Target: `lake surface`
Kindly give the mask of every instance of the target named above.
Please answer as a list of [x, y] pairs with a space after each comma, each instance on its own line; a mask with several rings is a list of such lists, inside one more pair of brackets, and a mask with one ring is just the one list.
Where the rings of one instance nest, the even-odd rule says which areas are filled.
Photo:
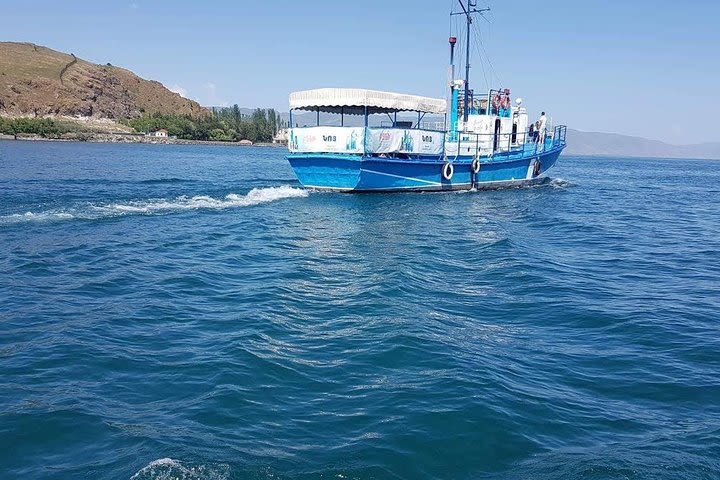
[[300, 190], [281, 149], [204, 146], [115, 145], [0, 141], [0, 479], [312, 479], [393, 478], [416, 479], [720, 479], [720, 162], [705, 161], [562, 157], [549, 186], [476, 193], [347, 195]]

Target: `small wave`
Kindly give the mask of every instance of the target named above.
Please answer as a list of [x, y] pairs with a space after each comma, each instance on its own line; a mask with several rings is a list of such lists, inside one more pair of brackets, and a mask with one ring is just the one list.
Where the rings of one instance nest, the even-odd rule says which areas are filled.
[[133, 475], [129, 480], [224, 480], [229, 478], [230, 466], [225, 464], [213, 465], [208, 465], [186, 466], [179, 461], [169, 458], [162, 458], [151, 462]]
[[29, 212], [0, 216], [0, 224], [10, 224], [30, 222], [56, 221], [77, 219], [90, 220], [128, 215], [156, 215], [191, 210], [219, 210], [231, 208], [252, 206], [288, 198], [308, 197], [308, 190], [286, 186], [254, 188], [245, 195], [229, 194], [222, 198], [216, 198], [209, 196], [182, 196], [171, 199], [153, 199], [104, 204], [87, 204], [70, 208], [49, 210], [40, 212]]
[[172, 184], [192, 182], [192, 180], [188, 180], [174, 177], [169, 178], [149, 179], [138, 182], [144, 184]]
[[550, 182], [550, 186], [554, 188], [565, 188], [573, 186], [573, 185], [570, 181], [560, 178], [552, 178]]

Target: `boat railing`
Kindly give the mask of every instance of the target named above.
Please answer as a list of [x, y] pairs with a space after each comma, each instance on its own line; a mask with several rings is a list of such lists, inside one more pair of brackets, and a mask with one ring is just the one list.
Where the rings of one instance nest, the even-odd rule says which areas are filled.
[[486, 133], [464, 132], [448, 133], [444, 149], [446, 157], [471, 156], [479, 158], [485, 157], [489, 158], [500, 153], [515, 154], [523, 156], [530, 156], [564, 147], [566, 143], [567, 126], [560, 125], [545, 133], [544, 139], [541, 139], [538, 131], [527, 130], [522, 132]]
[[291, 152], [298, 153], [337, 153], [383, 155], [401, 154], [407, 156], [416, 156], [420, 155], [453, 157], [470, 156], [478, 158], [489, 157], [498, 154], [508, 154], [533, 155], [566, 146], [567, 126], [560, 125], [545, 133], [545, 139], [540, 139], [537, 131], [483, 133], [467, 132], [447, 132], [440, 130], [392, 127], [334, 127], [330, 126], [291, 128], [288, 135], [288, 145]]
[[427, 122], [422, 122], [420, 125], [420, 129], [424, 130], [437, 131], [446, 131], [446, 123], [443, 121], [429, 121]]
[[[390, 121], [381, 121], [379, 127], [381, 128], [416, 129], [429, 131], [446, 132], [446, 126], [444, 121], [423, 121], [418, 124], [411, 121], [396, 121], [398, 122]], [[371, 126], [368, 128], [379, 128], [376, 126]]]

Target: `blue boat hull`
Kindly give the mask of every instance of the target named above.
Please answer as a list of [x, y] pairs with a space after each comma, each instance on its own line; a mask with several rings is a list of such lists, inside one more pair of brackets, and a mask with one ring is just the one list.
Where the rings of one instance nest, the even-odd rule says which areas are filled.
[[[564, 146], [528, 155], [528, 150], [496, 154], [492, 158], [481, 160], [480, 170], [476, 175], [471, 172], [472, 157], [458, 157], [453, 159], [454, 173], [449, 181], [442, 177], [443, 159], [436, 157], [419, 157], [408, 159], [398, 159], [359, 155], [315, 153], [304, 153], [290, 154], [287, 158], [301, 184], [306, 188], [352, 192], [393, 191], [431, 191], [481, 189], [490, 189], [542, 183], [548, 180], [544, 175], [556, 162]], [[533, 173], [533, 167], [536, 161], [540, 163], [538, 171]]]

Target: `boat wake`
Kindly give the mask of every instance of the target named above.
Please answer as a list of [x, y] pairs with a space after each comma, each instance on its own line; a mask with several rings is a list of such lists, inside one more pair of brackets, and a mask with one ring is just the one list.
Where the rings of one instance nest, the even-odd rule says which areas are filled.
[[[473, 187], [467, 190], [457, 190], [453, 192], [457, 194], [474, 193], [478, 193], [482, 194], [490, 190], [517, 190], [541, 188], [549, 187], [559, 189], [563, 189], [575, 186], [576, 185], [567, 180], [560, 178], [553, 178], [547, 177], [542, 179], [542, 181], [535, 183], [516, 183], [503, 186], [499, 186], [495, 188], [481, 188]], [[427, 193], [447, 193], [445, 192], [424, 192]]]
[[201, 465], [195, 466], [186, 466], [176, 460], [169, 458], [163, 458], [154, 461], [145, 466], [133, 475], [129, 480], [224, 480], [228, 478], [230, 470], [229, 465], [221, 464], [214, 466]]
[[0, 216], [0, 224], [10, 224], [30, 222], [57, 221], [78, 219], [83, 220], [92, 220], [129, 215], [159, 215], [192, 210], [221, 210], [231, 208], [245, 207], [268, 203], [288, 198], [307, 197], [309, 192], [303, 189], [287, 186], [255, 188], [244, 195], [240, 195], [232, 193], [220, 198], [216, 198], [209, 196], [181, 196], [171, 199], [153, 199], [101, 204], [88, 203], [67, 208], [54, 209], [37, 212], [26, 212]]
[[149, 214], [173, 211], [207, 209], [221, 209], [251, 206], [292, 197], [304, 197], [308, 195], [307, 190], [286, 186], [253, 189], [245, 195], [231, 194], [219, 199], [208, 196], [181, 196], [171, 200], [164, 199], [111, 204], [103, 206], [97, 206], [96, 209], [112, 212]]

